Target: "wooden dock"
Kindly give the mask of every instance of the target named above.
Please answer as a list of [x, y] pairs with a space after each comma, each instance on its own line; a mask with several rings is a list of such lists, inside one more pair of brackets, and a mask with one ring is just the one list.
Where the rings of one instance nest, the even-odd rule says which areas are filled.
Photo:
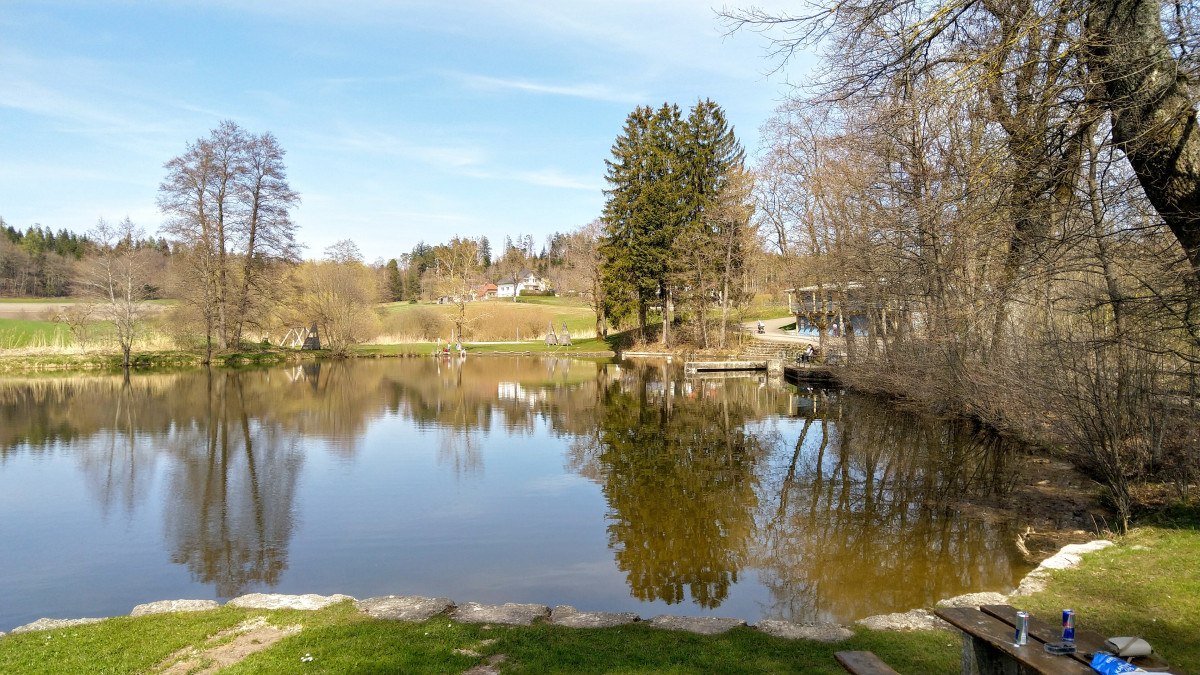
[[784, 379], [794, 382], [809, 382], [834, 383], [838, 379], [833, 368], [825, 364], [800, 363], [784, 366]]
[[690, 361], [685, 363], [685, 374], [704, 372], [733, 371], [763, 371], [768, 370], [768, 360], [726, 360], [724, 361]]

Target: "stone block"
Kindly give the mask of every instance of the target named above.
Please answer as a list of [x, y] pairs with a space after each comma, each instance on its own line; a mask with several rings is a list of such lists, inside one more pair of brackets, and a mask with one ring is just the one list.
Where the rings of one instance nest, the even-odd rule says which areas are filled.
[[400, 596], [390, 595], [370, 598], [356, 602], [356, 606], [360, 611], [378, 619], [408, 622], [421, 622], [444, 613], [454, 607], [454, 602], [447, 598], [433, 598], [417, 596]]
[[105, 620], [101, 618], [58, 619], [42, 618], [32, 622], [12, 629], [11, 634], [15, 634], [36, 631], [57, 629], [90, 624], [99, 622]]
[[530, 625], [536, 620], [546, 618], [549, 614], [549, 609], [546, 605], [532, 604], [508, 603], [501, 605], [485, 605], [471, 602], [460, 606], [453, 612], [452, 616], [455, 620], [465, 623], [492, 623], [512, 625]]
[[205, 611], [219, 608], [220, 604], [213, 600], [183, 599], [181, 600], [166, 600], [140, 604], [134, 607], [130, 615], [134, 617], [156, 614], [176, 612], [186, 612]]
[[568, 605], [558, 605], [552, 611], [550, 617], [550, 624], [575, 628], [602, 628], [628, 624], [640, 621], [640, 615], [630, 612], [615, 613], [609, 612], [585, 612]]
[[650, 624], [657, 628], [682, 631], [705, 635], [714, 635], [723, 633], [740, 626], [747, 626], [746, 621], [740, 619], [709, 617], [700, 617], [661, 615], [651, 619]]
[[853, 637], [853, 631], [846, 627], [838, 624], [824, 623], [795, 623], [779, 620], [764, 620], [755, 625], [757, 629], [764, 633], [780, 638], [796, 640], [800, 639], [830, 643], [840, 642]]
[[343, 601], [354, 601], [353, 597], [339, 594], [324, 596], [314, 594], [298, 595], [272, 594], [255, 593], [241, 596], [228, 601], [227, 606], [242, 608], [273, 610], [283, 609], [306, 610], [318, 610]]

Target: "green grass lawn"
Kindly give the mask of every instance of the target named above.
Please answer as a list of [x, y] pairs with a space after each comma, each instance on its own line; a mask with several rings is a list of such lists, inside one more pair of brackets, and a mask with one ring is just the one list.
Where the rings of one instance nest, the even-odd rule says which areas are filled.
[[[77, 672], [100, 673], [144, 673], [185, 647], [204, 648], [206, 637], [235, 626], [251, 617], [264, 616], [275, 626], [302, 625], [305, 629], [221, 673], [346, 673], [350, 672], [459, 673], [497, 654], [505, 655], [504, 673], [842, 673], [832, 654], [841, 649], [870, 649], [905, 673], [951, 673], [958, 664], [958, 638], [944, 631], [908, 634], [860, 631], [852, 640], [836, 645], [774, 638], [750, 629], [738, 629], [719, 636], [706, 637], [636, 625], [604, 629], [574, 629], [543, 625], [516, 627], [461, 624], [442, 617], [415, 624], [376, 620], [357, 612], [349, 602], [314, 612], [241, 610], [230, 608], [198, 613], [115, 618], [96, 624], [10, 636], [0, 640], [0, 672], [18, 674]], [[454, 650], [471, 650], [481, 655], [477, 657]]]
[[775, 305], [753, 305], [746, 308], [740, 315], [742, 322], [789, 317], [792, 316], [788, 310], [787, 306]]
[[1172, 672], [1200, 672], [1200, 512], [1200, 508], [1178, 513], [1180, 517], [1162, 519], [1159, 524], [1135, 528], [1115, 546], [1089, 555], [1083, 567], [1054, 573], [1048, 590], [1030, 597], [1020, 606], [1044, 617], [1056, 617], [1063, 608], [1075, 609], [1077, 626], [1106, 636], [1131, 635], [1143, 637], [1173, 666]]
[[[228, 673], [294, 673], [305, 653], [314, 657], [305, 672], [339, 673], [350, 672], [458, 673], [500, 653], [505, 656], [502, 673], [843, 673], [832, 653], [842, 649], [869, 649], [889, 659], [905, 673], [953, 673], [958, 663], [958, 640], [945, 632], [899, 636], [865, 631], [841, 645], [777, 639], [750, 629], [737, 629], [721, 636], [706, 637], [636, 625], [602, 629], [572, 629], [543, 625], [520, 627], [463, 625], [439, 618], [422, 624], [404, 624], [356, 618], [348, 624], [327, 624], [284, 641], [274, 648], [248, 658]], [[454, 653], [454, 649], [468, 649], [480, 654], [479, 658]]]
[[[521, 296], [516, 299], [515, 304], [527, 304], [558, 307], [568, 307], [581, 308], [591, 314], [591, 310], [584, 300], [576, 296]], [[508, 302], [513, 303], [512, 299], [507, 298], [496, 300], [500, 302]]]
[[0, 349], [15, 349], [31, 347], [56, 346], [68, 346], [74, 342], [69, 331], [64, 325], [51, 321], [27, 319], [12, 319], [0, 318]]

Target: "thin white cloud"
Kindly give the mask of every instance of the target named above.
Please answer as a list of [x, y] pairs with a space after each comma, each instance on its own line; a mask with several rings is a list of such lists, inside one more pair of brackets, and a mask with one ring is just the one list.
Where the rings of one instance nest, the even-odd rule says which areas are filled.
[[101, 167], [84, 167], [53, 162], [36, 163], [29, 161], [20, 161], [10, 163], [0, 164], [0, 181], [10, 186], [22, 181], [31, 182], [39, 181], [48, 182], [52, 181], [60, 184], [77, 183], [114, 183], [132, 186], [142, 186], [146, 184], [143, 176], [133, 176], [126, 172], [117, 172]]
[[167, 98], [147, 91], [144, 86], [129, 83], [120, 67], [101, 59], [87, 58], [41, 58], [13, 50], [4, 50], [0, 55], [0, 109], [8, 108], [53, 121], [59, 131], [85, 136], [99, 143], [118, 145], [126, 150], [143, 155], [166, 151], [168, 139], [185, 138], [189, 115], [168, 114], [164, 107], [198, 116], [220, 119], [226, 117], [214, 110]]
[[95, 130], [117, 131], [129, 129], [128, 121], [117, 115], [109, 114], [91, 105], [48, 87], [38, 85], [19, 77], [9, 68], [7, 63], [0, 63], [0, 108], [9, 108], [34, 115], [56, 119], [60, 122]]
[[515, 173], [513, 177], [520, 181], [539, 186], [597, 192], [603, 189], [602, 185], [594, 179], [587, 179], [567, 175], [556, 169], [545, 169], [536, 171], [523, 171]]
[[344, 129], [337, 135], [311, 135], [300, 140], [310, 147], [327, 151], [351, 154], [364, 154], [393, 156], [420, 162], [438, 168], [453, 170], [460, 170], [483, 164], [487, 158], [487, 154], [482, 148], [462, 143], [432, 144], [413, 143], [398, 134], [365, 128]]
[[455, 75], [465, 86], [482, 90], [509, 90], [537, 94], [570, 97], [596, 101], [629, 104], [641, 101], [644, 97], [641, 93], [633, 92], [619, 91], [605, 85], [592, 83], [576, 84], [550, 84], [515, 78], [503, 78], [461, 73]]

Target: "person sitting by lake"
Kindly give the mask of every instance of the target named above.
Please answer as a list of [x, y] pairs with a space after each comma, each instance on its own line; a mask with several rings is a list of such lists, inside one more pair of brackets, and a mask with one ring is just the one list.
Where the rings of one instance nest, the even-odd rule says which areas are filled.
[[815, 355], [815, 349], [810, 343], [802, 353], [800, 359], [803, 362], [807, 363], [812, 361]]

